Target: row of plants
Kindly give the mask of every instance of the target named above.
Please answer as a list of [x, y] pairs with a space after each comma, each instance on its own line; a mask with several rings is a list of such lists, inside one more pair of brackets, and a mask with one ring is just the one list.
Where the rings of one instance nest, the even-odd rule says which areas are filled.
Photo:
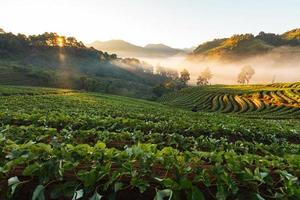
[[[105, 143], [98, 142], [93, 146], [86, 144], [59, 144], [55, 146], [43, 143], [37, 143], [31, 142], [19, 145], [11, 141], [3, 142], [2, 138], [1, 155], [5, 154], [5, 159], [1, 159], [0, 173], [2, 178], [7, 178], [7, 184], [2, 184], [1, 193], [8, 199], [18, 197], [17, 192], [22, 190], [22, 186], [30, 183], [34, 176], [36, 186], [32, 190], [32, 199], [45, 199], [45, 190], [53, 200], [65, 196], [74, 199], [86, 198], [99, 199], [104, 195], [112, 196], [129, 187], [138, 189], [141, 194], [152, 188], [156, 189], [155, 199], [163, 199], [167, 196], [174, 199], [180, 199], [181, 193], [185, 193], [186, 199], [203, 199], [207, 198], [224, 199], [231, 199], [235, 198], [242, 199], [300, 198], [299, 177], [300, 173], [299, 166], [300, 162], [293, 157], [285, 158], [280, 158], [276, 156], [261, 156], [250, 154], [239, 155], [233, 150], [226, 152], [222, 151], [216, 152], [187, 151], [181, 152], [169, 146], [159, 150], [155, 144], [137, 144], [122, 150], [106, 147]], [[66, 192], [64, 186], [68, 187]]]
[[22, 144], [33, 141], [34, 142], [50, 144], [62, 143], [75, 144], [79, 143], [92, 145], [99, 141], [103, 141], [110, 147], [114, 147], [120, 149], [138, 143], [151, 143], [155, 144], [160, 148], [167, 146], [175, 148], [182, 151], [186, 150], [211, 151], [228, 151], [233, 150], [242, 154], [249, 153], [263, 155], [274, 155], [283, 156], [286, 154], [296, 154], [300, 153], [300, 140], [290, 142], [288, 137], [286, 138], [277, 138], [271, 135], [267, 138], [256, 137], [258, 139], [252, 138], [251, 142], [246, 140], [249, 138], [242, 135], [225, 135], [217, 137], [214, 135], [187, 136], [176, 133], [169, 134], [156, 132], [147, 134], [141, 131], [118, 131], [98, 130], [94, 128], [87, 130], [78, 130], [62, 129], [58, 132], [57, 128], [44, 127], [42, 126], [38, 127], [33, 125], [25, 126], [17, 126], [5, 125], [0, 128], [1, 136], [18, 144]]
[[39, 88], [34, 95], [30, 95], [30, 88], [19, 88], [4, 86], [11, 91], [11, 95], [0, 96], [0, 199], [32, 199], [36, 200], [51, 199], [129, 199], [247, 199], [300, 199], [300, 122], [296, 119], [277, 120], [261, 119], [251, 119], [242, 117], [228, 116], [218, 113], [192, 112], [153, 102], [103, 94], [76, 92], [66, 93], [62, 90], [52, 89], [47, 94], [47, 89]]
[[239, 86], [208, 86], [188, 88], [182, 91], [175, 92], [161, 97], [160, 102], [169, 105], [195, 111], [199, 111], [218, 112], [225, 113], [242, 114], [247, 117], [272, 118], [276, 119], [281, 118], [281, 119], [300, 118], [300, 99], [298, 83], [292, 84], [279, 84], [267, 85]]

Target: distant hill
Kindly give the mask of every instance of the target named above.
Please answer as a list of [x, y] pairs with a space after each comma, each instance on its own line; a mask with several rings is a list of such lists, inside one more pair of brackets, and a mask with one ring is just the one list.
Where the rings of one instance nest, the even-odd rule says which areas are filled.
[[174, 55], [185, 53], [185, 51], [180, 49], [176, 49], [163, 44], [149, 44], [144, 47], [138, 46], [127, 42], [122, 40], [111, 40], [103, 42], [99, 41], [92, 42], [94, 43], [87, 45], [93, 47], [101, 51], [106, 51], [110, 53], [115, 53], [122, 57], [167, 57], [176, 56]]
[[261, 32], [255, 36], [251, 34], [246, 34], [234, 35], [230, 38], [216, 39], [212, 41], [206, 42], [198, 46], [189, 57], [191, 59], [216, 58], [217, 59], [226, 59], [247, 58], [252, 56], [261, 55], [272, 51], [277, 48], [282, 47], [291, 47], [292, 51], [288, 48], [283, 48], [285, 49], [283, 53], [288, 53], [298, 51], [298, 47], [300, 52], [300, 29], [295, 29], [284, 33], [280, 35], [272, 33], [267, 33]]
[[194, 46], [187, 48], [183, 48], [183, 50], [187, 53], [192, 53], [197, 47], [198, 46]]
[[15, 35], [11, 33], [2, 33], [0, 36], [0, 84], [25, 85], [55, 87], [77, 89], [82, 89], [90, 91], [97, 91], [142, 98], [153, 98], [152, 88], [168, 79], [168, 77], [153, 73], [153, 66], [147, 64], [136, 59], [124, 59], [118, 58], [116, 54], [111, 54], [91, 48], [86, 47], [83, 43], [78, 41], [72, 37], [59, 36], [55, 33], [46, 33], [39, 35], [26, 36], [21, 34]]

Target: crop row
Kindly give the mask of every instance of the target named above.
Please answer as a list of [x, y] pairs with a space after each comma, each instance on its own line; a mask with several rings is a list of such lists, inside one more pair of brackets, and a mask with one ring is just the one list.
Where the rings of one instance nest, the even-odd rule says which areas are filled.
[[[118, 199], [122, 197], [137, 199], [129, 195], [138, 193], [140, 198], [161, 200], [167, 197], [173, 199], [295, 199], [300, 198], [299, 182], [300, 172], [300, 125], [297, 119], [277, 120], [246, 118], [220, 114], [224, 111], [230, 113], [241, 113], [240, 105], [234, 104], [236, 92], [229, 90], [226, 96], [222, 90], [191, 93], [187, 90], [185, 95], [178, 95], [174, 104], [181, 104], [182, 108], [196, 109], [194, 105], [206, 111], [212, 110], [211, 102], [216, 102], [215, 112], [193, 112], [153, 102], [109, 95], [78, 92], [65, 93], [61, 90], [48, 91], [40, 89], [34, 95], [30, 95], [30, 88], [9, 88], [11, 95], [0, 96], [0, 199], [53, 199]], [[273, 91], [256, 92], [257, 100], [265, 96], [277, 95], [279, 101], [290, 104], [296, 99], [294, 90], [272, 94]], [[247, 99], [253, 103], [253, 114], [255, 111], [254, 96], [249, 93], [239, 96], [245, 103]], [[260, 108], [262, 113], [271, 106], [264, 104], [267, 108]], [[244, 115], [251, 112], [246, 110]]]
[[194, 111], [201, 111], [225, 113], [242, 114], [249, 117], [268, 118], [279, 118], [284, 119], [295, 118], [300, 119], [300, 90], [298, 89], [298, 85], [291, 84], [291, 88], [278, 89], [255, 91], [244, 91], [226, 90], [222, 87], [212, 90], [208, 90], [197, 88], [188, 89], [185, 93], [179, 92], [164, 96], [159, 100], [166, 104], [187, 109]]

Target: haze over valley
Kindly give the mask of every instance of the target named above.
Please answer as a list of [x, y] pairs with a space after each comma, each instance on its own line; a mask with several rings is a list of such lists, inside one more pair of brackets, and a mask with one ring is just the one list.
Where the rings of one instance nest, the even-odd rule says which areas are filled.
[[0, 200], [233, 200], [295, 200], [300, 198], [300, 0], [255, 0], [247, 1], [225, 0], [43, 0], [0, 0]]
[[105, 42], [101, 42], [97, 41], [89, 45], [99, 50], [103, 50], [111, 53], [115, 53], [121, 57], [128, 57], [140, 59], [154, 66], [162, 66], [180, 71], [186, 68], [192, 73], [190, 84], [196, 84], [197, 74], [201, 73], [205, 68], [209, 67], [212, 71], [214, 75], [210, 82], [213, 84], [237, 84], [236, 80], [236, 76], [244, 65], [250, 65], [255, 69], [256, 73], [251, 82], [254, 83], [262, 83], [298, 81], [300, 78], [300, 38], [300, 29], [293, 29], [282, 34], [268, 33], [261, 32], [255, 36], [251, 34], [245, 34], [235, 35], [229, 38], [217, 39], [205, 42], [193, 48], [175, 49], [163, 44], [150, 44], [143, 47], [131, 44], [122, 40], [113, 40]]

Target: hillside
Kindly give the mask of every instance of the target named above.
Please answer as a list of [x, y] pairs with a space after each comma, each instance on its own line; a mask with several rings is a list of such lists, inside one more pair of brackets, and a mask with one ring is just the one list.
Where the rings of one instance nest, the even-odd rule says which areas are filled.
[[2, 33], [0, 36], [0, 84], [26, 85], [56, 87], [76, 89], [82, 89], [92, 91], [99, 91], [129, 96], [144, 98], [153, 98], [152, 88], [166, 80], [168, 78], [153, 73], [153, 67], [136, 59], [134, 63], [124, 59], [118, 58], [116, 54], [109, 54], [92, 48], [88, 48], [82, 43], [71, 37], [60, 36], [55, 33], [46, 33], [41, 35], [27, 36], [21, 34], [17, 35], [10, 33]]
[[196, 112], [212, 112], [235, 115], [251, 118], [261, 118], [284, 119], [300, 119], [300, 83], [295, 83], [287, 84], [281, 83], [283, 84], [257, 85], [242, 86], [236, 85], [237, 86], [221, 85], [212, 86], [192, 87], [176, 92], [168, 94], [160, 98], [160, 102], [169, 105], [185, 109]]
[[139, 46], [135, 45], [132, 44], [122, 40], [111, 40], [109, 41], [102, 42], [100, 41], [96, 41], [89, 45], [97, 49], [102, 51], [106, 51], [110, 53], [117, 53], [119, 56], [124, 57], [150, 57], [148, 58], [155, 57], [169, 57], [174, 56], [181, 53], [185, 53], [183, 50], [177, 49], [172, 48], [163, 44], [149, 44], [144, 47]]
[[[279, 199], [299, 199], [300, 129], [299, 120], [284, 120], [250, 119], [244, 115], [233, 116], [216, 113], [195, 112], [164, 105], [154, 102], [98, 93], [90, 93], [73, 90], [42, 88], [0, 86], [0, 199], [16, 199], [20, 200], [35, 199], [141, 199], [145, 200], [180, 199], [184, 200], [219, 199]], [[294, 85], [273, 85], [277, 88], [283, 87], [292, 88]]]
[[285, 48], [284, 54], [292, 54], [295, 52], [295, 48], [297, 48], [297, 51], [300, 52], [300, 29], [295, 29], [284, 33], [280, 35], [278, 35], [271, 33], [267, 33], [261, 32], [255, 36], [251, 34], [246, 34], [234, 35], [230, 38], [216, 39], [212, 41], [206, 42], [198, 46], [189, 57], [191, 59], [199, 59], [208, 58], [225, 59], [232, 60], [238, 58], [247, 58], [259, 55], [263, 55], [276, 49], [282, 47], [291, 47], [291, 49]]

